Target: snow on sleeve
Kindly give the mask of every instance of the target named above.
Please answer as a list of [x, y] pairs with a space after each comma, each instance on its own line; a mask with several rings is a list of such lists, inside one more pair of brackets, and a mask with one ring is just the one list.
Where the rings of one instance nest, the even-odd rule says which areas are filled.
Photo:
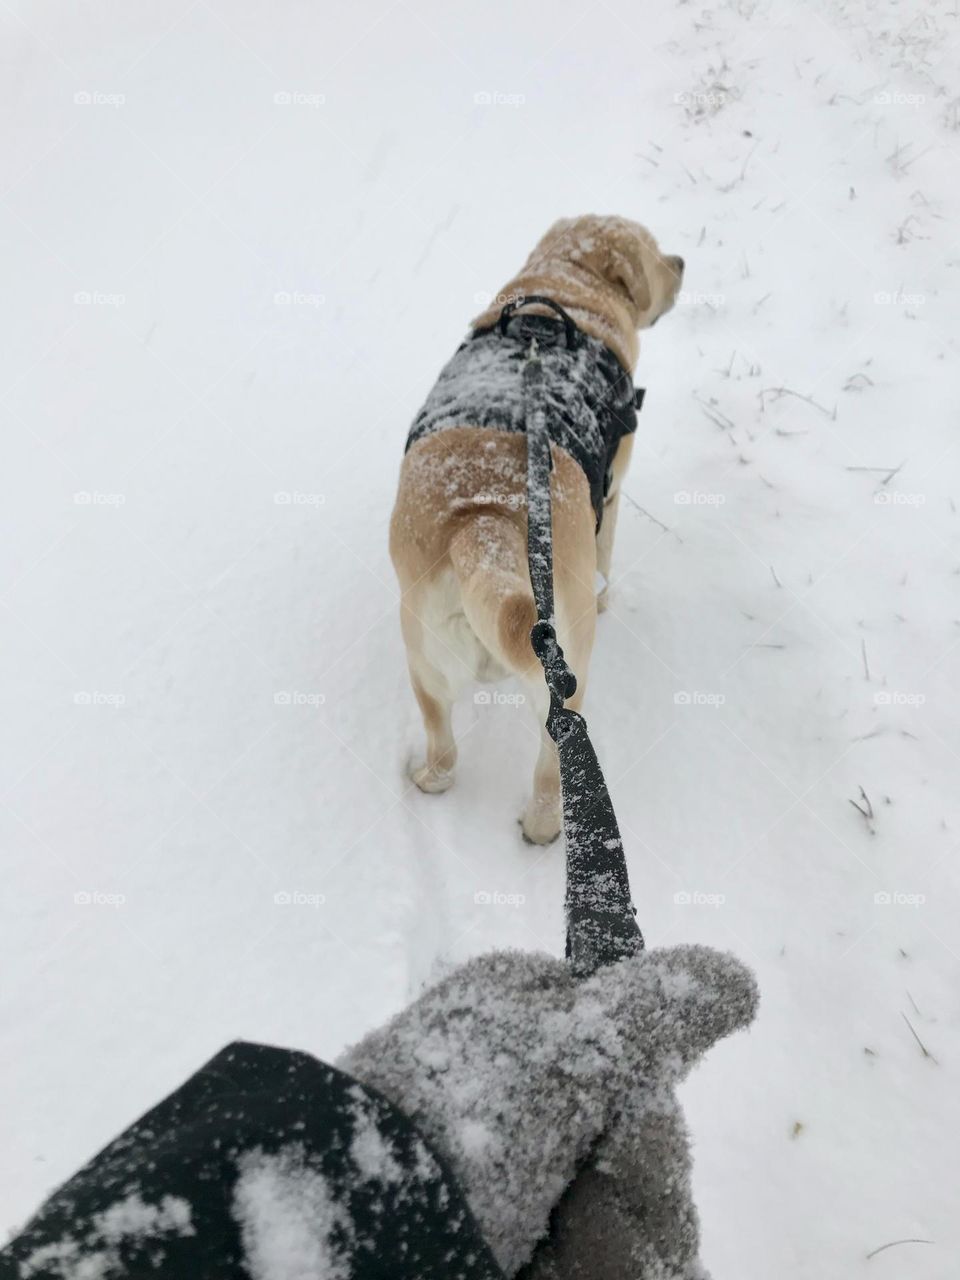
[[358, 1098], [351, 1110], [354, 1122], [354, 1131], [350, 1146], [350, 1157], [364, 1180], [374, 1180], [386, 1185], [402, 1183], [407, 1176], [399, 1163], [389, 1140], [379, 1127], [366, 1099], [358, 1088]]
[[60, 1240], [37, 1249], [20, 1264], [20, 1276], [25, 1280], [35, 1275], [56, 1276], [63, 1280], [107, 1280], [127, 1273], [121, 1254], [121, 1246], [173, 1236], [185, 1237], [195, 1235], [190, 1204], [182, 1197], [165, 1195], [156, 1206], [146, 1202], [138, 1192], [133, 1192], [93, 1217], [91, 1228], [80, 1238], [64, 1236]]
[[352, 1227], [349, 1212], [339, 1203], [326, 1177], [308, 1166], [302, 1145], [293, 1143], [278, 1154], [265, 1154], [260, 1147], [244, 1154], [239, 1161], [240, 1174], [234, 1190], [232, 1213], [240, 1228], [245, 1254], [245, 1266], [254, 1280], [350, 1280], [352, 1243]]
[[188, 1202], [181, 1197], [165, 1195], [157, 1206], [145, 1202], [137, 1192], [122, 1200], [116, 1202], [93, 1219], [101, 1238], [112, 1243], [131, 1237], [146, 1238], [171, 1233], [182, 1236], [195, 1235], [191, 1219], [191, 1208]]

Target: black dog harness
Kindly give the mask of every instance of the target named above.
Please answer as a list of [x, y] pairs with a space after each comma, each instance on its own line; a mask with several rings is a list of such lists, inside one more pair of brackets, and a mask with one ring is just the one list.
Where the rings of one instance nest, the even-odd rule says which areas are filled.
[[[472, 332], [445, 366], [409, 432], [406, 449], [422, 438], [442, 430], [466, 426], [494, 428], [514, 432], [526, 431], [526, 413], [521, 377], [531, 341], [535, 340], [543, 371], [542, 392], [550, 441], [571, 455], [587, 476], [599, 529], [604, 499], [611, 485], [613, 460], [622, 437], [634, 432], [644, 392], [633, 387], [632, 379], [611, 349], [581, 330], [560, 306], [546, 297], [532, 296], [517, 303], [506, 304], [496, 325]], [[536, 303], [552, 308], [558, 317], [515, 314], [518, 307]]]

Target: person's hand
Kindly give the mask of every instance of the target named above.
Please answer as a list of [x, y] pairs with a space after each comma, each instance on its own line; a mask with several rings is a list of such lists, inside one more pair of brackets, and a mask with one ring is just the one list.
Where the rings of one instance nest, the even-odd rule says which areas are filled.
[[524, 1275], [539, 1280], [630, 1280], [647, 1275], [680, 1280], [699, 1278], [697, 1217], [690, 1195], [688, 1142], [674, 1087], [713, 1042], [752, 1021], [758, 998], [753, 975], [734, 957], [698, 946], [639, 953], [578, 983], [564, 963], [539, 953], [493, 953], [465, 964], [344, 1055], [338, 1065], [403, 1108], [451, 1164], [491, 1249], [509, 1277], [531, 1263]]

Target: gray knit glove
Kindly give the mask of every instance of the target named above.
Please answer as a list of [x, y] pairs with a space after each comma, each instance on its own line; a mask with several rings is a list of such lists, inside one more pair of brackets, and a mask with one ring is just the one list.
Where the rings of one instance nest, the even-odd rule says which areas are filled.
[[550, 1280], [700, 1280], [697, 1219], [690, 1192], [688, 1141], [673, 1087], [715, 1041], [752, 1021], [758, 999], [753, 975], [732, 956], [699, 946], [640, 953], [577, 983], [564, 963], [545, 955], [509, 952], [489, 954], [463, 965], [381, 1029], [370, 1034], [340, 1059], [338, 1066], [384, 1094], [408, 1114], [449, 1161], [494, 1254], [508, 1277], [533, 1260], [527, 1276]]

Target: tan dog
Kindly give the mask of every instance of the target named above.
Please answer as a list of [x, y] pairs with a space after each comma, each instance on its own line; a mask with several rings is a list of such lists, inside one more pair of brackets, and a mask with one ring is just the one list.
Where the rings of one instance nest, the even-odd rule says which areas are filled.
[[[427, 733], [426, 761], [411, 772], [422, 791], [439, 793], [451, 786], [457, 753], [451, 718], [453, 702], [466, 684], [518, 676], [542, 726], [532, 796], [521, 820], [524, 837], [537, 844], [552, 842], [561, 829], [559, 768], [555, 747], [543, 727], [549, 702], [544, 676], [528, 639], [536, 616], [526, 554], [526, 442], [522, 433], [464, 425], [418, 439], [405, 455], [391, 527], [390, 550], [402, 591], [401, 622], [411, 679]], [[544, 295], [561, 304], [583, 331], [606, 344], [632, 376], [638, 354], [638, 330], [650, 326], [673, 305], [682, 277], [683, 259], [663, 256], [647, 229], [623, 218], [588, 216], [558, 221], [537, 245], [521, 272], [501, 290], [500, 299]], [[557, 634], [579, 687], [567, 705], [578, 711], [583, 700], [597, 614], [596, 572], [609, 576], [620, 484], [629, 460], [633, 437], [625, 436], [618, 448], [599, 535], [586, 474], [566, 451], [554, 446], [551, 484]], [[498, 303], [472, 322], [475, 329], [495, 324], [501, 308]], [[530, 313], [551, 314], [547, 308], [530, 305]]]

